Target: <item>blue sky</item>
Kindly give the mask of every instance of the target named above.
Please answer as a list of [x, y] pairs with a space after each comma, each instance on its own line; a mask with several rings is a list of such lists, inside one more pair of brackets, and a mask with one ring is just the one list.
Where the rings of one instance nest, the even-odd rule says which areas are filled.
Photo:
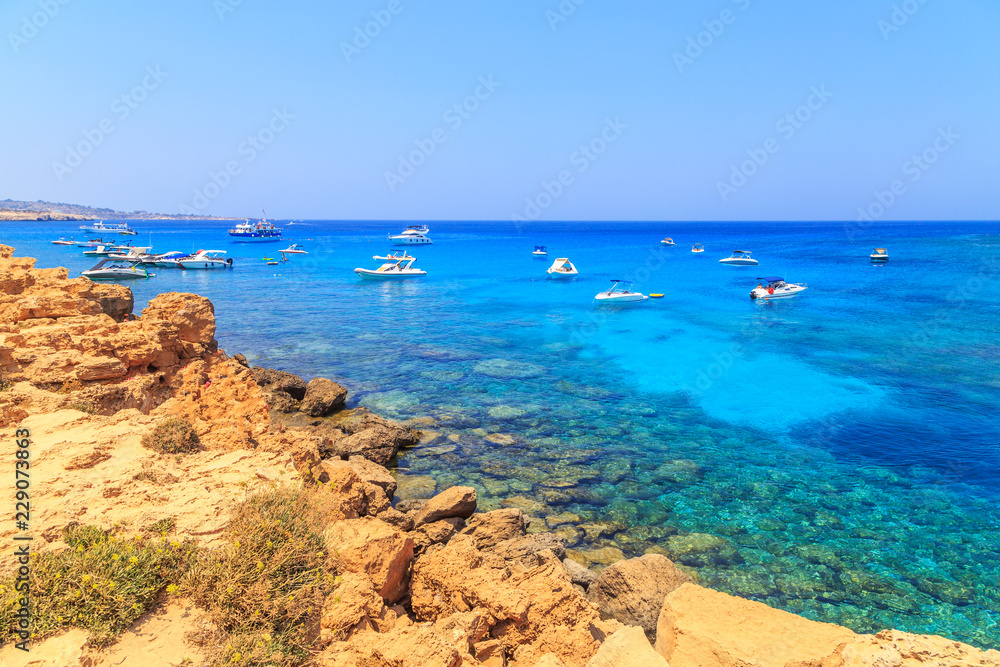
[[542, 220], [844, 220], [866, 213], [884, 220], [999, 219], [1000, 4], [992, 0], [859, 0], [666, 2], [405, 0], [349, 2], [234, 0], [102, 0], [7, 0], [0, 11], [0, 73], [4, 86], [0, 198], [38, 199], [163, 212], [252, 215], [264, 207], [275, 218], [511, 220], [513, 216]]

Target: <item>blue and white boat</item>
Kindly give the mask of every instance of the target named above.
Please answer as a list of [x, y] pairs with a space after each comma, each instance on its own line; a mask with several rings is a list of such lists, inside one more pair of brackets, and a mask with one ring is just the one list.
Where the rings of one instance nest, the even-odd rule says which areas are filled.
[[533, 256], [538, 257], [547, 257], [547, 250], [546, 246], [542, 246], [536, 245], [532, 254]]
[[106, 224], [102, 220], [90, 225], [83, 225], [79, 227], [80, 231], [95, 233], [117, 233], [123, 235], [137, 235], [135, 231], [129, 228], [127, 224], [123, 222]]
[[229, 235], [234, 242], [242, 243], [265, 242], [278, 242], [282, 241], [281, 230], [277, 228], [271, 223], [267, 221], [266, 217], [252, 224], [249, 219], [233, 228], [228, 231]]

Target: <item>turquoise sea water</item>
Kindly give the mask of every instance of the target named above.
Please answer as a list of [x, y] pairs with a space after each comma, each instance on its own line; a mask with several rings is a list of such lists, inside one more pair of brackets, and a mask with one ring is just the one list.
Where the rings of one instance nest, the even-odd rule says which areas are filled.
[[[402, 230], [403, 223], [282, 222], [286, 239], [304, 244], [311, 254], [272, 268], [261, 261], [285, 245], [230, 244], [222, 222], [200, 222], [136, 222], [133, 243], [168, 250], [226, 249], [235, 262], [233, 271], [199, 272], [156, 269], [156, 279], [132, 282], [138, 312], [157, 293], [190, 290], [215, 302], [220, 344], [231, 353], [243, 351], [255, 364], [335, 378], [351, 389], [351, 401], [397, 419], [429, 417], [423, 429], [439, 435], [399, 458], [400, 474], [477, 486], [483, 508], [518, 505], [537, 515], [574, 513], [584, 522], [618, 521], [625, 530], [559, 528], [574, 549], [618, 546], [629, 556], [660, 549], [696, 569], [706, 585], [867, 633], [887, 627], [942, 634], [983, 647], [1000, 647], [1000, 416], [1000, 294], [1000, 225], [993, 223], [876, 224], [866, 230], [843, 224], [677, 223], [596, 223], [538, 224], [429, 222], [434, 245], [410, 249], [429, 276], [398, 283], [363, 283], [351, 269], [378, 266], [370, 257], [389, 250], [385, 234]], [[95, 262], [48, 241], [77, 230], [71, 223], [0, 223], [0, 241], [48, 266], [67, 266], [74, 277]], [[667, 297], [630, 307], [600, 307], [592, 299], [613, 278], [634, 279], [640, 292], [664, 292]], [[747, 292], [769, 274], [811, 287], [796, 299], [771, 303], [751, 302]], [[557, 255], [571, 258], [581, 275], [566, 282], [546, 281], [544, 270]], [[717, 263], [734, 248], [753, 250], [760, 267], [734, 268]], [[892, 259], [883, 266], [868, 263], [875, 245], [888, 247]], [[549, 261], [531, 257], [534, 244], [548, 245]], [[675, 248], [658, 245], [665, 234], [679, 242]], [[704, 255], [689, 253], [693, 242], [705, 243]]]

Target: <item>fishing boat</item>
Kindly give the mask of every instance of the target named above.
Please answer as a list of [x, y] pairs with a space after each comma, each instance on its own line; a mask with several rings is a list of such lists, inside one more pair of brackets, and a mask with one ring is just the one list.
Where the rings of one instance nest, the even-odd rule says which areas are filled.
[[719, 261], [720, 263], [731, 266], [757, 266], [759, 262], [751, 257], [751, 251], [738, 250], [734, 250], [730, 257], [721, 259]]
[[691, 252], [697, 254], [704, 253], [704, 248], [703, 244], [695, 243], [692, 247]]
[[67, 239], [66, 237], [61, 237], [57, 240], [51, 241], [52, 244], [63, 246], [72, 246], [76, 245], [75, 240], [71, 237]]
[[532, 254], [533, 256], [538, 257], [547, 257], [547, 250], [546, 246], [542, 246], [536, 245]]
[[385, 280], [424, 276], [426, 271], [411, 267], [417, 258], [408, 255], [404, 250], [400, 253], [390, 253], [385, 256], [373, 256], [373, 260], [380, 260], [384, 262], [378, 269], [357, 268], [353, 271], [363, 279], [372, 280]]
[[138, 233], [128, 227], [126, 223], [122, 222], [106, 224], [101, 220], [91, 225], [83, 225], [78, 228], [83, 232], [98, 233], [117, 233], [123, 235], [135, 235]]
[[786, 283], [782, 277], [764, 277], [758, 279], [760, 282], [757, 287], [751, 290], [750, 295], [751, 299], [770, 299], [794, 297], [809, 287], [804, 283], [800, 284]]
[[209, 270], [231, 268], [233, 262], [231, 258], [224, 258], [220, 255], [225, 255], [227, 251], [219, 250], [198, 250], [195, 254], [175, 261], [179, 268], [186, 269]]
[[568, 258], [557, 258], [553, 264], [546, 271], [549, 278], [568, 278], [578, 275], [578, 272], [575, 266], [570, 262]]
[[388, 240], [395, 245], [431, 244], [432, 240], [427, 235], [430, 229], [424, 225], [411, 225], [398, 235], [388, 235]]
[[249, 219], [227, 232], [234, 242], [243, 243], [276, 242], [282, 241], [281, 234], [281, 230], [266, 220], [266, 213], [262, 212], [264, 215], [261, 220], [251, 223]]
[[129, 262], [112, 259], [104, 259], [92, 268], [80, 274], [93, 281], [143, 279], [155, 277], [155, 274], [149, 273], [147, 269], [138, 262]]
[[293, 243], [287, 248], [278, 252], [286, 254], [308, 254], [308, 252], [306, 251], [298, 244]]
[[640, 293], [631, 291], [632, 283], [631, 281], [616, 280], [611, 280], [612, 284], [610, 289], [596, 295], [595, 299], [599, 302], [607, 304], [618, 303], [630, 303], [646, 301], [648, 297]]
[[875, 248], [873, 252], [870, 256], [870, 260], [873, 262], [884, 262], [888, 261], [889, 257], [888, 253], [886, 248]]
[[667, 237], [659, 242], [663, 245], [671, 246], [675, 246], [676, 244], [671, 237]]

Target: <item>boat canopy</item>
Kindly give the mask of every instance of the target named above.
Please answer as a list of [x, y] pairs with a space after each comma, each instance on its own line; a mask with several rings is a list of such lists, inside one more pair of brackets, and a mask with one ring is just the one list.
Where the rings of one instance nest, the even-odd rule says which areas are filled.
[[739, 250], [734, 250], [732, 255], [748, 254], [752, 254], [752, 252], [751, 251]]
[[887, 254], [887, 249], [885, 248], [875, 248], [874, 251], [877, 254]]
[[782, 282], [785, 280], [781, 277], [777, 277], [771, 276], [773, 277], [759, 277], [756, 279], [771, 283], [778, 282]]
[[538, 245], [534, 246], [535, 250], [546, 250], [546, 246], [541, 245]]

